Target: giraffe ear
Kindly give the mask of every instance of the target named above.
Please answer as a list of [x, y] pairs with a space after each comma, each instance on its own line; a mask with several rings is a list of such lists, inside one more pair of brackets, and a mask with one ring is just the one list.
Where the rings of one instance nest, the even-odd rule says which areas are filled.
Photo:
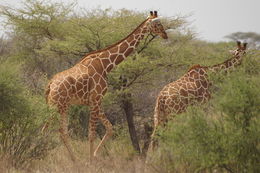
[[150, 11], [150, 17], [153, 17], [154, 13], [153, 15], [153, 11]]
[[240, 50], [241, 48], [241, 42], [239, 41], [237, 41], [237, 46]]
[[154, 17], [158, 17], [157, 12], [158, 11], [154, 11]]

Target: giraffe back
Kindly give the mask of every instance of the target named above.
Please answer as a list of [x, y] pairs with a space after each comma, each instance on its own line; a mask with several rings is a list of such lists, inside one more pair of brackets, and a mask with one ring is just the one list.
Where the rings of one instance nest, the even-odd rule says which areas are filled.
[[177, 114], [181, 113], [186, 110], [188, 106], [196, 103], [200, 103], [204, 102], [208, 100], [210, 96], [209, 89], [209, 82], [207, 78], [207, 74], [205, 68], [199, 65], [196, 65], [189, 69], [189, 70], [186, 74], [176, 81], [170, 83], [163, 88], [160, 92], [157, 98], [155, 110], [155, 124], [159, 125], [163, 122], [167, 121], [169, 114]]
[[64, 105], [75, 104], [82, 104], [87, 105], [93, 100], [98, 100], [102, 98], [106, 91], [107, 87], [107, 83], [100, 67], [100, 60], [97, 58], [90, 58], [86, 64], [79, 63], [69, 69], [59, 73], [54, 76], [51, 80], [47, 88], [46, 93], [47, 101], [48, 99], [51, 103], [64, 106]]

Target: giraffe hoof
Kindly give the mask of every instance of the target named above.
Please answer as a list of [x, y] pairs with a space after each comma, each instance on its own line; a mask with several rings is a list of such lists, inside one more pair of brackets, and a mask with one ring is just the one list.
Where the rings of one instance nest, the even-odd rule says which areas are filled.
[[94, 158], [98, 157], [97, 156], [97, 152], [95, 150], [93, 157]]
[[96, 156], [92, 156], [92, 158], [91, 156], [88, 163], [91, 164], [97, 161], [97, 157]]

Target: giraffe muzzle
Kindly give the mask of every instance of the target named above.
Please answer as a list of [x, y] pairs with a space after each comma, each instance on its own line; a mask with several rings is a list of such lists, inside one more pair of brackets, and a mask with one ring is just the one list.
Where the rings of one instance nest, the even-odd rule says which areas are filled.
[[160, 35], [163, 39], [168, 39], [168, 36], [166, 32], [165, 32]]

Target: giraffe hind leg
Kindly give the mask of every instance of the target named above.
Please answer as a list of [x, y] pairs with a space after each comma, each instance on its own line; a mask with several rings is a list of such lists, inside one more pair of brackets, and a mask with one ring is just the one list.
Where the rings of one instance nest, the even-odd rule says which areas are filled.
[[156, 138], [156, 128], [154, 128], [153, 132], [150, 138], [151, 138], [150, 141], [150, 142], [147, 153], [151, 153], [154, 152], [155, 149], [158, 145], [158, 140]]
[[113, 129], [112, 125], [103, 112], [101, 110], [101, 112], [98, 117], [103, 125], [105, 126], [106, 132], [100, 143], [98, 145], [96, 149], [95, 148], [94, 156], [96, 156], [101, 146], [107, 141], [109, 137], [111, 137], [113, 133]]
[[90, 156], [90, 160], [91, 162], [94, 155], [94, 141], [96, 137], [96, 126], [98, 118], [97, 119], [97, 115], [96, 111], [97, 113], [96, 107], [93, 107], [91, 110], [90, 114], [89, 125], [88, 133], [90, 134], [88, 134], [89, 140], [89, 148]]
[[69, 142], [68, 127], [68, 123], [66, 111], [60, 111], [61, 116], [60, 123], [60, 130], [59, 128], [60, 136], [62, 141], [66, 147], [73, 162], [77, 161], [76, 160], [76, 157], [75, 157], [70, 144]]

